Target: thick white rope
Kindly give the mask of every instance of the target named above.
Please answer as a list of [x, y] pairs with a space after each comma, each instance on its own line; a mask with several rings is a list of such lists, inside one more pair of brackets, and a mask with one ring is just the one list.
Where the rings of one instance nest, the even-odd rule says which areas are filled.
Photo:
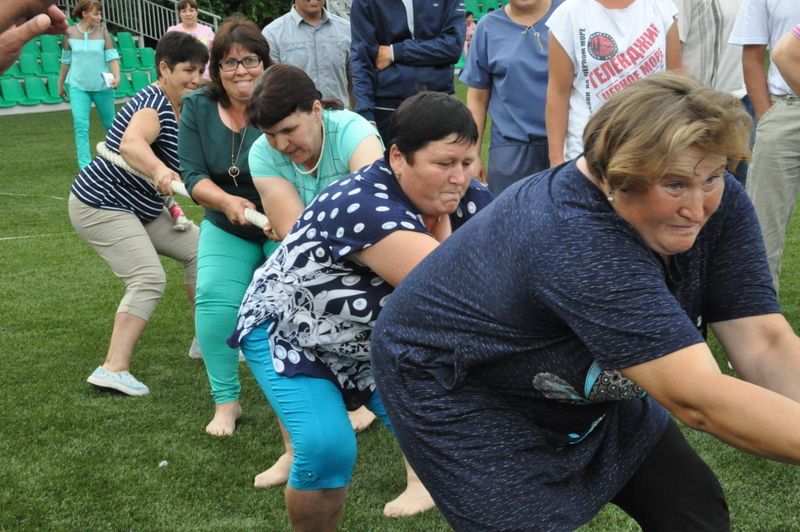
[[[117, 166], [142, 179], [154, 186], [156, 186], [151, 178], [128, 165], [121, 156], [113, 152], [106, 147], [104, 142], [99, 142], [96, 147], [98, 155]], [[245, 218], [253, 225], [262, 229], [269, 225], [268, 218], [263, 214], [255, 210], [249, 208], [245, 208], [244, 213]], [[184, 185], [181, 181], [172, 180], [170, 185], [173, 192], [184, 197], [191, 198]]]

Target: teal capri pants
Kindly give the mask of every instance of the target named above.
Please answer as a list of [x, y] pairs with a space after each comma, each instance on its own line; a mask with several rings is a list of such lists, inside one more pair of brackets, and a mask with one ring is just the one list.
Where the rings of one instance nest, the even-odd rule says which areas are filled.
[[[269, 322], [255, 329], [242, 339], [241, 346], [248, 365], [276, 414], [290, 435], [294, 454], [288, 485], [297, 490], [314, 490], [344, 487], [350, 483], [356, 459], [356, 437], [348, 417], [342, 394], [334, 383], [326, 379], [301, 375], [290, 377], [279, 375], [275, 372], [270, 351], [268, 333]], [[366, 405], [392, 431], [391, 423], [376, 389]]]

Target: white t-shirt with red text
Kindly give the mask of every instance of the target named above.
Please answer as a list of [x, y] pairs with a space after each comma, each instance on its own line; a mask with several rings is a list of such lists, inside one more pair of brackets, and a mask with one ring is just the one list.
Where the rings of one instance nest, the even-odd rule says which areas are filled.
[[625, 9], [607, 9], [595, 0], [567, 0], [555, 10], [547, 22], [551, 38], [555, 38], [571, 59], [574, 67], [573, 87], [569, 104], [567, 136], [565, 146], [565, 159], [572, 159], [581, 154], [583, 149], [582, 137], [584, 128], [592, 112], [596, 110], [615, 93], [637, 80], [654, 73], [666, 70], [666, 34], [675, 21], [677, 9], [672, 0], [635, 0]]

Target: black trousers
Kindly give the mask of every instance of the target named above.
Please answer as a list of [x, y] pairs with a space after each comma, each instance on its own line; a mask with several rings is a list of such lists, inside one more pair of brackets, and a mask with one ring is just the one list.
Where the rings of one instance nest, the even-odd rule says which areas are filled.
[[728, 507], [720, 485], [715, 475], [688, 443], [674, 421], [670, 420], [662, 438], [634, 475], [611, 501], [635, 519], [645, 532], [712, 531], [730, 531], [730, 523]]

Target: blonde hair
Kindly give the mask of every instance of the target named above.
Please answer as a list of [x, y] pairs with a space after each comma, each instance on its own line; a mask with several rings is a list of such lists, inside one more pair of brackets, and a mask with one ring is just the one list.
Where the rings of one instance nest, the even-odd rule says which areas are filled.
[[584, 131], [584, 155], [590, 172], [598, 179], [606, 182], [611, 190], [645, 190], [661, 178], [678, 155], [690, 148], [724, 156], [728, 159], [728, 169], [732, 170], [741, 161], [750, 158], [749, 141], [752, 121], [739, 100], [730, 94], [714, 90], [680, 74], [665, 72], [640, 80], [616, 94], [590, 118]]

